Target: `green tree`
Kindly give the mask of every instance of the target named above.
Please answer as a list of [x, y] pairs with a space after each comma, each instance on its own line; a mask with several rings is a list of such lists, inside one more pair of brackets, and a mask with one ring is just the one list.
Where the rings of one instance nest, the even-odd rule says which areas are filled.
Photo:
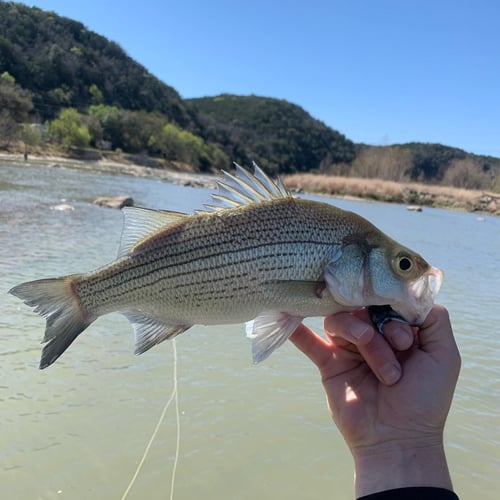
[[13, 85], [16, 83], [15, 80], [15, 79], [9, 72], [5, 71], [0, 76], [0, 81], [3, 83], [5, 83]]
[[102, 103], [103, 101], [103, 94], [99, 88], [96, 84], [92, 84], [89, 88], [89, 92], [91, 96], [91, 98], [92, 104], [97, 105]]
[[119, 148], [124, 151], [132, 153], [141, 153], [146, 151], [150, 151], [149, 141], [152, 135], [156, 136], [160, 133], [162, 128], [166, 121], [165, 116], [154, 112], [124, 110], [117, 107], [100, 104], [91, 106], [89, 110], [91, 117], [98, 120], [102, 131], [102, 139], [111, 142], [113, 148]]
[[203, 139], [185, 130], [181, 129], [172, 123], [166, 123], [163, 127], [156, 135], [152, 135], [149, 140], [149, 145], [152, 150], [159, 153], [167, 159], [181, 161], [195, 165], [197, 165], [204, 148], [204, 143]]
[[19, 123], [26, 120], [28, 116], [28, 113], [33, 109], [32, 96], [30, 91], [24, 89], [16, 83], [15, 79], [7, 72], [3, 72], [0, 78], [0, 110], [7, 112], [12, 119]]
[[0, 76], [0, 146], [7, 146], [13, 141], [17, 140], [21, 131], [20, 126], [22, 122], [27, 120], [29, 113], [33, 106], [31, 93], [17, 85], [14, 78], [7, 72], [3, 72]]
[[75, 108], [67, 108], [60, 113], [59, 117], [50, 122], [49, 123], [49, 134], [52, 139], [67, 147], [85, 147], [89, 145], [91, 137], [88, 127], [85, 123], [82, 116]]
[[21, 128], [21, 138], [25, 145], [25, 149], [27, 150], [29, 146], [34, 147], [42, 145], [43, 141], [43, 134], [39, 127], [36, 125], [27, 124], [23, 124]]

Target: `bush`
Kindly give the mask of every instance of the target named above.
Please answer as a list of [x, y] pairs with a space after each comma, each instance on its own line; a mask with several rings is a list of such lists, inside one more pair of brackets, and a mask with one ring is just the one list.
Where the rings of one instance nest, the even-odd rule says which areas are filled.
[[375, 179], [375, 178], [392, 181], [401, 182], [409, 181], [412, 168], [412, 153], [408, 150], [391, 147], [366, 147], [361, 149], [352, 164], [350, 175], [355, 177]]
[[443, 184], [459, 188], [483, 190], [493, 189], [495, 180], [494, 176], [487, 172], [483, 171], [482, 163], [479, 159], [467, 157], [463, 159], [456, 159], [451, 162], [443, 177]]
[[68, 148], [73, 147], [79, 148], [86, 147], [90, 144], [91, 136], [89, 130], [82, 117], [75, 108], [67, 108], [60, 113], [59, 117], [48, 123], [49, 134], [50, 138], [63, 145]]

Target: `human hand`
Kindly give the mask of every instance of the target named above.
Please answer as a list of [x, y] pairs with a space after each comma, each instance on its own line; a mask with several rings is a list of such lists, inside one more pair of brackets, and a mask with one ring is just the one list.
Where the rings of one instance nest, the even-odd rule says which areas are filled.
[[332, 417], [342, 433], [353, 455], [356, 469], [356, 495], [360, 495], [402, 486], [438, 486], [451, 489], [442, 440], [444, 426], [451, 403], [460, 367], [460, 358], [446, 309], [435, 305], [422, 326], [417, 329], [397, 322], [390, 322], [384, 328], [385, 335], [381, 336], [374, 329], [366, 310], [336, 314], [325, 319], [326, 341], [302, 324], [290, 338], [319, 368]]

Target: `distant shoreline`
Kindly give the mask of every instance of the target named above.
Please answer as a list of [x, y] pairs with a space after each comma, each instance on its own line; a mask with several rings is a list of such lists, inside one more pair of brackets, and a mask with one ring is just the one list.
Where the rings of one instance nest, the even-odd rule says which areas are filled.
[[214, 188], [216, 184], [216, 176], [209, 174], [204, 174], [196, 172], [181, 171], [182, 165], [179, 169], [167, 168], [157, 168], [140, 165], [124, 160], [104, 158], [96, 161], [82, 160], [59, 156], [30, 154], [25, 161], [23, 154], [0, 153], [0, 165], [5, 164], [20, 166], [24, 166], [48, 168], [54, 169], [61, 168], [91, 172], [96, 172], [103, 173], [156, 179], [171, 183], [196, 187]]
[[282, 180], [289, 189], [313, 193], [318, 193], [342, 197], [351, 197], [386, 202], [405, 204], [414, 207], [430, 207], [443, 208], [494, 215], [500, 215], [500, 194], [481, 191], [462, 189], [448, 186], [432, 185], [411, 182], [403, 183], [378, 179], [354, 178], [317, 174], [305, 173], [284, 176]]
[[[352, 178], [319, 174], [304, 173], [300, 174], [281, 175], [285, 185], [294, 192], [304, 192], [322, 194], [338, 197], [345, 197], [410, 205], [414, 208], [421, 207], [436, 207], [495, 215], [500, 215], [500, 194], [442, 186], [413, 183], [400, 183], [375, 179]], [[183, 171], [184, 165], [172, 164], [178, 168], [157, 168], [139, 165], [119, 158], [105, 158], [94, 161], [82, 160], [57, 156], [30, 154], [25, 161], [23, 154], [0, 153], [0, 164], [49, 168], [62, 168], [156, 179], [180, 185], [213, 189], [216, 185], [217, 175]]]

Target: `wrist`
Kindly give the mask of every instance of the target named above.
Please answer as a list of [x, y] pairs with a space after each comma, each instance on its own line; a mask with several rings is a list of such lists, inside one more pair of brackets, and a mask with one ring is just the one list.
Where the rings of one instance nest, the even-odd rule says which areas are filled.
[[433, 439], [426, 439], [389, 442], [374, 446], [362, 447], [352, 450], [355, 466], [355, 492], [357, 498], [366, 495], [391, 489], [422, 486], [431, 487], [438, 487], [451, 490], [452, 486], [443, 445], [441, 437]]

